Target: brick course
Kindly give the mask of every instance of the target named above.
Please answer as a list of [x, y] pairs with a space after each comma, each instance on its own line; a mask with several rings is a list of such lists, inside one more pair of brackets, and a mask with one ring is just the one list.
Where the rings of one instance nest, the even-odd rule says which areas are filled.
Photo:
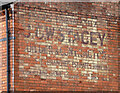
[[[20, 2], [15, 4], [15, 43], [14, 47], [15, 47], [14, 53], [15, 52], [14, 58], [15, 57], [14, 63], [15, 69], [14, 85], [14, 91], [118, 91], [118, 81], [118, 70], [119, 72], [118, 63], [118, 46], [119, 16], [118, 12], [119, 4], [117, 3], [110, 3], [106, 2], [102, 3], [98, 2], [94, 3], [81, 2], [77, 3], [73, 2], [69, 3], [70, 2], [60, 3], [46, 3], [42, 2], [36, 3], [24, 2]], [[2, 52], [2, 57], [0, 57], [2, 60], [6, 58], [6, 53], [5, 56]], [[5, 48], [6, 40], [0, 44]], [[2, 36], [0, 38], [5, 36], [5, 30], [2, 30]], [[4, 74], [6, 69], [6, 64], [3, 68]], [[6, 81], [6, 78], [3, 78], [3, 81]], [[10, 52], [11, 58], [13, 53]], [[5, 64], [6, 60], [1, 63]], [[11, 85], [13, 85], [12, 80], [11, 78]], [[12, 47], [11, 45], [10, 51], [12, 51]], [[11, 69], [12, 67], [12, 59], [11, 61]], [[7, 88], [6, 87], [5, 83], [3, 87]], [[10, 45], [13, 43], [10, 41]], [[12, 91], [13, 86], [11, 86]], [[4, 50], [0, 50], [0, 52]], [[4, 91], [5, 89], [1, 90]]]

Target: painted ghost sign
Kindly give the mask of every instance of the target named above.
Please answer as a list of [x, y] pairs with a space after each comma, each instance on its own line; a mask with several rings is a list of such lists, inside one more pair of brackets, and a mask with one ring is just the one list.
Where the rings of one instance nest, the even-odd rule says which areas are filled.
[[[107, 37], [108, 35], [103, 31], [97, 29], [97, 25], [101, 24], [96, 19], [86, 18], [88, 19], [82, 18], [81, 17], [80, 24], [74, 26], [74, 22], [77, 23], [78, 19], [78, 17], [74, 17], [73, 25], [69, 25], [68, 23], [64, 22], [63, 24], [61, 20], [58, 22], [63, 25], [58, 25], [56, 24], [53, 19], [53, 24], [51, 25], [46, 24], [38, 23], [37, 27], [31, 23], [28, 24], [30, 24], [29, 28], [24, 28], [30, 31], [24, 32], [23, 31], [22, 36], [24, 36], [23, 40], [24, 40], [26, 44], [24, 49], [25, 55], [23, 54], [19, 54], [20, 57], [24, 57], [28, 60], [32, 60], [34, 64], [34, 66], [30, 66], [30, 68], [25, 71], [25, 67], [30, 65], [28, 61], [27, 63], [26, 60], [19, 60], [19, 71], [21, 71], [20, 77], [27, 77], [30, 75], [36, 75], [43, 79], [57, 79], [57, 77], [63, 78], [61, 79], [64, 80], [70, 80], [81, 79], [81, 77], [87, 77], [86, 81], [91, 82], [96, 82], [100, 79], [97, 75], [97, 72], [98, 73], [106, 75], [106, 78], [101, 78], [104, 80], [109, 81], [109, 79], [107, 75], [108, 71], [107, 61], [109, 57], [109, 56], [106, 51], [108, 47], [106, 46], [105, 45], [107, 41]], [[104, 24], [106, 24], [106, 21], [104, 21]], [[96, 75], [93, 75], [93, 73], [96, 73]], [[71, 15], [68, 19], [72, 17]], [[87, 26], [87, 28], [85, 27], [83, 26]], [[59, 19], [59, 18], [60, 17], [56, 18]], [[25, 27], [24, 24], [23, 27]]]
[[[80, 39], [82, 43], [85, 44], [97, 45], [97, 37], [99, 38], [101, 45], [102, 46], [103, 46], [103, 42], [105, 37], [105, 33], [104, 32], [102, 36], [100, 32], [92, 32], [84, 31], [80, 34], [77, 32], [69, 31], [65, 33], [68, 35], [67, 43], [68, 42], [69, 43], [73, 43], [77, 41], [80, 41]], [[39, 28], [36, 30], [35, 35], [38, 40], [47, 40], [51, 38], [55, 38], [54, 39], [57, 37], [54, 37], [54, 33], [59, 37], [61, 37], [56, 39], [57, 41], [62, 43], [63, 41], [64, 43], [65, 38], [66, 38], [64, 34], [64, 33], [58, 33], [58, 34], [54, 32], [54, 28], [51, 29], [51, 27], [44, 27], [46, 32], [44, 33], [42, 33], [39, 29]], [[30, 33], [29, 31], [28, 35], [23, 35], [27, 38], [29, 38], [31, 34]], [[91, 38], [89, 40], [87, 37], [87, 41], [85, 38], [87, 35]], [[71, 38], [71, 37], [73, 37], [72, 41]], [[96, 38], [93, 36], [97, 36]], [[41, 27], [42, 29], [42, 26]]]

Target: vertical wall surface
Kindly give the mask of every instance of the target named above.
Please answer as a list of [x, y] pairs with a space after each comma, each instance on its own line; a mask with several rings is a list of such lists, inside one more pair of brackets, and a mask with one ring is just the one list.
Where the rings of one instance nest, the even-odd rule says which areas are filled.
[[15, 55], [15, 91], [54, 91], [66, 91], [64, 90], [71, 91], [118, 91], [118, 33], [119, 29], [118, 24], [119, 17], [118, 12], [118, 3], [110, 3], [106, 2], [102, 3], [98, 2], [99, 3], [85, 3], [81, 2], [73, 3], [74, 2], [68, 3], [69, 2], [63, 3], [43, 3], [39, 2], [35, 3], [29, 3], [24, 2], [20, 3], [16, 3], [15, 6]]
[[6, 58], [6, 48], [7, 50], [6, 45], [6, 41], [3, 40], [3, 38], [6, 38], [6, 25], [5, 14], [5, 10], [4, 10], [2, 11], [1, 12], [1, 17], [0, 15], [1, 19], [1, 23], [0, 21], [1, 28], [0, 35], [1, 43], [0, 41], [1, 47], [1, 57], [0, 55], [1, 61], [0, 59], [1, 69], [0, 67], [1, 71], [0, 69], [1, 73], [1, 91], [5, 91], [7, 89], [6, 85], [7, 87], [7, 81], [6, 83], [7, 77], [7, 71]]
[[[7, 52], [6, 37], [6, 21], [5, 10], [1, 10], [0, 13], [0, 92], [3, 91], [7, 91]], [[8, 23], [9, 37], [9, 53], [10, 67], [10, 90], [14, 90], [11, 88], [13, 87], [12, 82], [12, 75], [13, 77], [12, 72], [12, 61], [13, 63], [12, 56], [13, 58], [12, 49], [13, 45], [12, 44], [12, 38], [13, 40], [12, 36], [12, 32], [13, 34], [12, 29], [13, 29], [12, 26], [12, 17], [11, 10], [12, 9], [8, 8], [8, 12], [9, 14], [8, 19]]]
[[118, 24], [119, 26], [118, 39], [118, 76], [119, 74], [118, 78], [119, 82], [118, 80], [119, 84], [119, 87], [118, 85], [120, 91], [120, 1], [119, 3], [119, 20]]
[[[2, 42], [0, 42], [0, 93], [2, 90]], [[2, 22], [1, 24], [2, 20], [2, 11], [0, 11], [0, 39], [2, 39], [2, 32], [1, 34], [2, 30]]]

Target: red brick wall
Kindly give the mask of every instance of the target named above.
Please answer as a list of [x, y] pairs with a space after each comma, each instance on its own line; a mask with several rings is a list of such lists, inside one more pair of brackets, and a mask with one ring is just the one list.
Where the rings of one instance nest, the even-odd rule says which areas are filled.
[[118, 91], [118, 48], [117, 50], [118, 44], [118, 22], [119, 18], [118, 11], [118, 3], [75, 3], [70, 3], [16, 3], [15, 6], [15, 55], [15, 78], [14, 85], [15, 91], [40, 91], [44, 90], [51, 91], [66, 91], [64, 90], [71, 91]]
[[[2, 86], [1, 88], [2, 84], [2, 67], [1, 69], [2, 63], [2, 47], [0, 47], [0, 91], [2, 91]], [[0, 15], [1, 13], [0, 18], [0, 23], [2, 22], [2, 17], [1, 19], [2, 13], [2, 11], [0, 11]], [[0, 33], [0, 39], [2, 39], [2, 34], [3, 33]], [[0, 24], [0, 30], [1, 28], [2, 29], [2, 24]], [[2, 42], [0, 42], [0, 46], [2, 46]], [[1, 30], [0, 31], [1, 32], [3, 31]]]
[[[118, 34], [118, 66], [119, 64], [118, 68], [119, 72], [118, 71], [119, 77], [118, 76], [119, 81], [119, 84], [120, 85], [120, 36], [120, 32]], [[120, 16], [119, 18], [118, 26], [119, 24], [118, 28], [119, 26], [119, 31], [120, 31]], [[120, 1], [119, 3], [119, 11], [120, 9]], [[120, 86], [119, 89], [120, 91]], [[120, 11], [119, 14], [120, 15]]]
[[[3, 91], [7, 91], [7, 53], [6, 38], [6, 23], [5, 10], [1, 10], [0, 13], [0, 92]], [[10, 83], [11, 89], [9, 90], [13, 90], [13, 85], [12, 81], [13, 83], [12, 76], [13, 76], [12, 71], [13, 58], [13, 54], [12, 51], [13, 47], [12, 43], [13, 45], [12, 40], [13, 42], [12, 38], [10, 41], [9, 39], [9, 51], [10, 55], [9, 53], [10, 59], [9, 57], [10, 61]], [[12, 37], [13, 33], [12, 20], [11, 9], [8, 9], [9, 13], [8, 26], [8, 27], [10, 34], [9, 32], [9, 37]]]

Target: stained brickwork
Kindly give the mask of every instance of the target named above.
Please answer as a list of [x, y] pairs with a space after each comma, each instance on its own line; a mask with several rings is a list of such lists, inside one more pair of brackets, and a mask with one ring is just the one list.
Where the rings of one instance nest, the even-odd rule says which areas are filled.
[[[14, 67], [15, 65], [14, 71], [15, 75], [14, 76], [14, 90], [17, 91], [118, 91], [118, 86], [119, 88], [118, 81], [119, 83], [118, 76], [119, 67], [118, 60], [118, 42], [119, 20], [119, 16], [118, 12], [119, 8], [118, 3], [110, 3], [106, 2], [102, 3], [98, 2], [91, 3], [85, 2], [78, 2], [74, 3], [74, 2], [68, 3], [70, 2], [59, 3], [61, 2], [53, 3], [47, 3], [41, 2], [37, 3], [29, 2], [20, 2], [15, 4], [15, 45]], [[12, 74], [11, 75], [11, 91], [13, 87], [12, 80]], [[13, 62], [11, 59], [11, 64]], [[10, 54], [12, 55], [12, 51]], [[2, 56], [2, 60], [4, 59]], [[5, 32], [4, 30], [1, 31]], [[11, 74], [12, 70], [11, 68]]]

